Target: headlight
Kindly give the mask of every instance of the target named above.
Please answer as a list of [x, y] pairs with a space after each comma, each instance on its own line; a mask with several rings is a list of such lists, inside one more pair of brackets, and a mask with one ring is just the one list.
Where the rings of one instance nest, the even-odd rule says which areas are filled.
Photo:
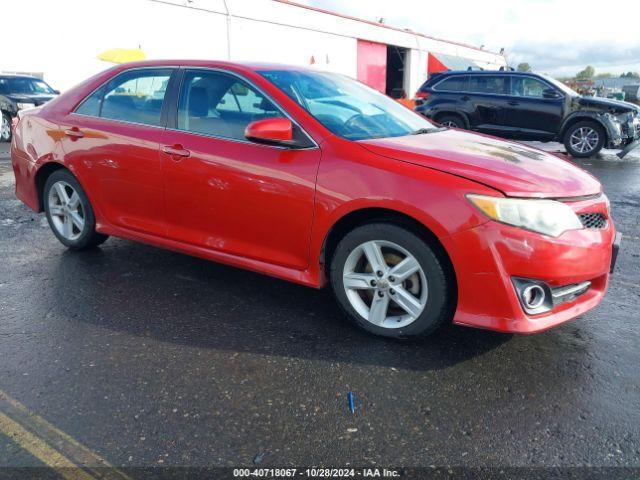
[[496, 221], [540, 233], [556, 237], [568, 230], [579, 229], [583, 227], [578, 217], [570, 207], [563, 203], [551, 200], [535, 199], [517, 199], [469, 194], [467, 197], [475, 207], [488, 217]]
[[33, 103], [24, 103], [18, 102], [17, 104], [18, 110], [28, 109], [31, 108], [35, 108], [35, 104]]
[[610, 209], [610, 201], [607, 195], [603, 193], [602, 192], [602, 196], [605, 202], [606, 207], [607, 217], [610, 217], [611, 214]]

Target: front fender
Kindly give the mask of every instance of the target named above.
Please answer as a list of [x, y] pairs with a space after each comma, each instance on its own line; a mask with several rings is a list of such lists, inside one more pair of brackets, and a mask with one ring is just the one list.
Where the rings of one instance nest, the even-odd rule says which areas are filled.
[[563, 141], [567, 130], [570, 126], [579, 121], [590, 120], [597, 122], [605, 131], [607, 137], [605, 142], [606, 146], [620, 146], [622, 142], [622, 136], [619, 124], [613, 121], [605, 112], [587, 111], [578, 111], [569, 115], [564, 121], [560, 130], [560, 134], [558, 140]]
[[12, 117], [14, 117], [17, 113], [17, 107], [13, 101], [2, 95], [0, 95], [0, 111], [4, 112], [8, 114]]

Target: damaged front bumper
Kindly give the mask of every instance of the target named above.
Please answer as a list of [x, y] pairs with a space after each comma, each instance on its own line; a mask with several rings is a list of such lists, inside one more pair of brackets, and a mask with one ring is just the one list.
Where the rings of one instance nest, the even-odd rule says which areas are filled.
[[609, 141], [607, 147], [615, 149], [623, 149], [616, 155], [622, 159], [631, 151], [640, 146], [640, 114], [619, 116], [604, 114], [601, 119], [607, 130]]

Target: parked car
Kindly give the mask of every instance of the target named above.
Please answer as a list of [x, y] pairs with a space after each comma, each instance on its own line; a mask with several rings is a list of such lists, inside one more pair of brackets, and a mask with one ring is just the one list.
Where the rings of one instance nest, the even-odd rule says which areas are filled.
[[520, 140], [559, 141], [564, 143], [568, 153], [575, 157], [588, 157], [596, 154], [603, 148], [624, 149], [640, 138], [640, 107], [630, 103], [606, 99], [581, 96], [562, 83], [548, 76], [522, 72], [468, 71], [452, 71], [432, 76], [419, 89], [416, 111], [441, 124]]
[[0, 74], [0, 141], [7, 142], [11, 140], [11, 126], [12, 120], [20, 110], [39, 106], [50, 100], [59, 94], [59, 92], [50, 87], [47, 83], [42, 80], [35, 77], [20, 75], [12, 75]]
[[241, 267], [316, 288], [330, 283], [339, 304], [353, 322], [372, 333], [395, 338], [426, 334], [447, 322], [508, 332], [533, 333], [572, 319], [595, 307], [605, 295], [615, 246], [615, 229], [601, 185], [594, 177], [564, 160], [532, 148], [468, 132], [439, 127], [387, 97], [347, 77], [291, 67], [203, 61], [156, 61], [118, 66], [87, 81], [40, 108], [20, 112], [11, 150], [17, 196], [36, 212], [45, 211], [51, 230], [63, 245], [76, 250], [97, 246], [113, 235]]

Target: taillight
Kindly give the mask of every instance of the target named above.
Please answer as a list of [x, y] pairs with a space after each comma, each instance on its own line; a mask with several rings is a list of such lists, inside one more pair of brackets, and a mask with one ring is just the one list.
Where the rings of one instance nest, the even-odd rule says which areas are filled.
[[426, 102], [428, 97], [429, 97], [430, 93], [426, 91], [422, 91], [420, 90], [416, 92], [415, 99], [416, 106], [421, 106]]

